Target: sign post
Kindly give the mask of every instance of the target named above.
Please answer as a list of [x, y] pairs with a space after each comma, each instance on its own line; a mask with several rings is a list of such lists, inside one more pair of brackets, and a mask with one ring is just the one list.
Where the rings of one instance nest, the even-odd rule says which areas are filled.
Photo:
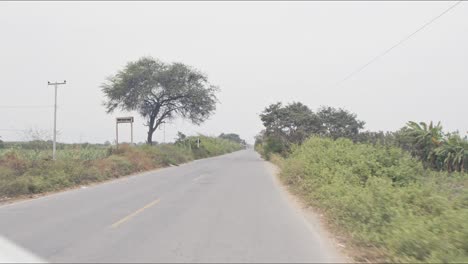
[[130, 123], [131, 127], [131, 144], [133, 144], [133, 126], [134, 118], [132, 117], [117, 117], [116, 120], [116, 145], [118, 148], [118, 127], [119, 123]]

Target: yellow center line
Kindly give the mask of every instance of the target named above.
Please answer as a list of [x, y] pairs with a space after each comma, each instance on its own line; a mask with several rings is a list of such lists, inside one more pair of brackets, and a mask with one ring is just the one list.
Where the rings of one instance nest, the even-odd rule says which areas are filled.
[[160, 202], [160, 199], [156, 199], [156, 200], [148, 204], [141, 208], [129, 215], [125, 217], [111, 225], [111, 228], [116, 228], [122, 224], [128, 221], [132, 218], [139, 214], [145, 210], [151, 207]]

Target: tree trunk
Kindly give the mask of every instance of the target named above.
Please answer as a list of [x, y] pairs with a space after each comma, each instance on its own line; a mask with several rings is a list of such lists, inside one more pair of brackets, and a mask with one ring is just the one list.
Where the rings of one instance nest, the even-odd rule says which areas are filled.
[[147, 142], [148, 145], [152, 145], [153, 144], [152, 139], [153, 134], [156, 129], [157, 128], [153, 128], [155, 121], [155, 116], [151, 116], [148, 125]]
[[153, 141], [152, 143], [152, 137], [154, 130], [153, 132], [151, 128], [150, 127], [148, 132], [147, 139], [147, 143], [148, 145], [152, 145]]

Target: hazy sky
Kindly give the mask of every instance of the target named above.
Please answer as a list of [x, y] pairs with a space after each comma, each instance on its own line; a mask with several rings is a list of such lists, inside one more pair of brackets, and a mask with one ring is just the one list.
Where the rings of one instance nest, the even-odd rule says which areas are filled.
[[[395, 130], [403, 126], [407, 120], [426, 121], [441, 121], [446, 130], [468, 131], [468, 3], [462, 3], [413, 38], [339, 86], [333, 84], [406, 36], [455, 2], [433, 2], [377, 1], [347, 2], [41, 2], [0, 2], [0, 134], [3, 140], [24, 140], [23, 129], [53, 130], [53, 88], [46, 82], [66, 79], [68, 84], [59, 88], [58, 128], [61, 133], [60, 140], [68, 142], [96, 142], [113, 141], [115, 137], [115, 116], [127, 116], [133, 113], [106, 114], [101, 104], [104, 98], [99, 87], [106, 77], [113, 74], [128, 62], [149, 55], [167, 62], [182, 62], [198, 68], [207, 74], [212, 83], [221, 87], [216, 114], [200, 127], [190, 125], [187, 121], [177, 120], [166, 126], [166, 141], [173, 140], [178, 130], [188, 134], [203, 133], [215, 136], [222, 132], [233, 132], [250, 141], [263, 128], [258, 115], [269, 103], [301, 101], [314, 110], [323, 105], [346, 108], [366, 122], [366, 130]], [[135, 118], [135, 141], [145, 141], [146, 129], [141, 118]], [[121, 125], [122, 139], [128, 139], [130, 130]], [[162, 141], [162, 130], [155, 135], [156, 141]]]

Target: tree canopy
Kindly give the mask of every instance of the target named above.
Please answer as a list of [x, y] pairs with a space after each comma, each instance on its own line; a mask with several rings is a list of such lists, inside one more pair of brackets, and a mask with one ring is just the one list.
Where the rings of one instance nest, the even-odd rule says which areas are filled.
[[274, 135], [296, 144], [300, 143], [306, 139], [311, 133], [319, 133], [322, 129], [321, 123], [317, 116], [305, 105], [299, 102], [295, 102], [284, 106], [279, 102], [266, 107], [265, 110], [259, 115], [266, 129], [265, 132], [268, 135]]
[[246, 141], [241, 138], [238, 134], [232, 133], [222, 133], [217, 137], [228, 140], [244, 145], [246, 145]]
[[152, 135], [161, 124], [176, 117], [181, 117], [189, 120], [194, 124], [198, 125], [205, 121], [215, 110], [217, 99], [215, 94], [219, 89], [215, 86], [210, 84], [206, 75], [191, 67], [180, 63], [165, 63], [151, 57], [144, 57], [134, 62], [130, 62], [113, 76], [109, 77], [101, 87], [106, 97], [105, 106], [108, 113], [112, 113], [114, 110], [119, 109], [127, 111], [138, 111], [146, 120], [145, 124], [148, 128], [147, 144], [152, 144]]
[[321, 107], [317, 113], [318, 116], [322, 123], [324, 130], [324, 135], [328, 136], [334, 139], [341, 138], [339, 137], [349, 138], [355, 141], [361, 129], [363, 129], [365, 122], [357, 119], [356, 114], [350, 113], [349, 111], [342, 109], [338, 109], [331, 107]]
[[343, 109], [338, 109], [331, 107], [322, 107], [316, 114], [307, 106], [299, 102], [295, 102], [285, 105], [280, 102], [268, 105], [260, 115], [260, 118], [265, 128], [256, 138], [256, 142], [262, 142], [267, 152], [273, 152], [286, 154], [294, 144], [299, 145], [312, 135], [317, 135], [331, 137], [335, 139], [342, 137], [349, 138], [355, 141], [358, 140], [359, 131], [363, 128], [364, 122], [357, 119], [355, 114], [349, 112]]

